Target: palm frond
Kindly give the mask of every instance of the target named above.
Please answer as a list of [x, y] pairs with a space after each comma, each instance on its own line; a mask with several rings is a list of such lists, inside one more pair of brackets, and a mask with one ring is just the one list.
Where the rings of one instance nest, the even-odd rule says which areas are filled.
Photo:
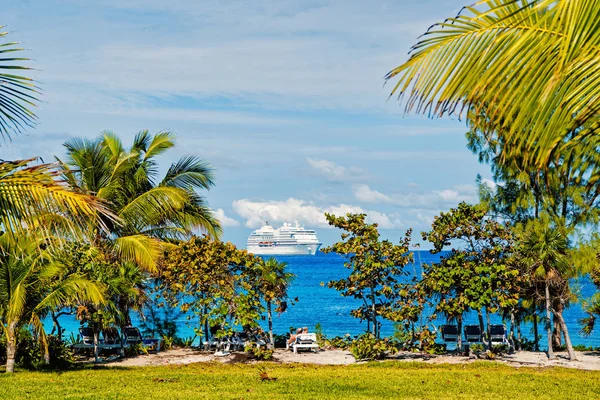
[[[597, 61], [600, 56], [600, 0], [487, 0], [463, 9], [459, 15], [431, 27], [411, 50], [409, 60], [386, 75], [385, 80], [397, 80], [391, 94], [396, 94], [405, 105], [405, 112], [414, 112], [438, 116], [485, 108], [491, 124], [501, 131], [509, 147], [521, 150], [526, 162], [540, 166], [546, 163], [555, 151], [560, 151], [572, 141], [594, 140], [600, 127], [600, 65]], [[574, 138], [565, 143], [566, 136]]]
[[115, 252], [119, 255], [122, 260], [128, 260], [134, 262], [142, 268], [150, 272], [155, 272], [156, 270], [157, 262], [161, 253], [161, 244], [158, 240], [142, 234], [135, 235], [125, 236], [115, 239], [114, 244]]
[[[8, 71], [27, 71], [32, 69], [24, 66], [20, 62], [29, 61], [29, 58], [19, 57], [5, 57], [0, 59], [0, 71], [4, 70], [8, 72], [0, 72], [0, 135], [6, 138], [10, 139], [13, 134], [23, 132], [26, 128], [34, 126], [37, 118], [32, 108], [37, 106], [38, 101], [37, 97], [40, 93], [39, 89], [36, 85], [34, 80], [22, 75], [17, 75]], [[25, 50], [20, 48], [16, 42], [7, 42], [0, 45], [0, 54], [21, 52]], [[8, 32], [0, 32], [0, 37], [6, 36]], [[0, 29], [5, 28], [0, 25]]]
[[187, 189], [210, 189], [214, 184], [214, 168], [209, 164], [200, 158], [195, 156], [187, 155], [171, 165], [160, 185], [177, 187]]

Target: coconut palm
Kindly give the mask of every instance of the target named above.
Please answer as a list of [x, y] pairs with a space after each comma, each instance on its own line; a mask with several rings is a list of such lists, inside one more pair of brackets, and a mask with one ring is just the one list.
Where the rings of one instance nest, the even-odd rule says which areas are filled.
[[[525, 231], [520, 237], [520, 253], [528, 274], [534, 284], [539, 283], [543, 286], [546, 315], [547, 319], [548, 355], [550, 359], [554, 358], [551, 322], [551, 312], [557, 318], [564, 335], [570, 360], [576, 359], [570, 339], [569, 332], [563, 317], [562, 312], [565, 306], [565, 297], [569, 296], [568, 281], [571, 265], [568, 252], [569, 248], [567, 236], [563, 230], [549, 223], [547, 219], [543, 218], [529, 223]], [[555, 300], [550, 294], [554, 294]]]
[[[31, 69], [21, 64], [24, 61], [29, 61], [28, 58], [13, 56], [23, 50], [17, 42], [0, 43], [0, 69], [7, 72], [0, 72], [0, 136], [10, 139], [12, 134], [21, 133], [25, 128], [33, 126], [35, 123], [36, 117], [31, 108], [36, 106], [39, 90], [35, 84], [34, 80], [28, 77], [18, 75], [19, 71], [26, 71]], [[0, 32], [0, 38], [7, 36], [9, 32]], [[5, 28], [0, 26], [0, 30]]]
[[448, 115], [468, 110], [478, 113], [485, 109], [488, 120], [486, 124], [501, 132], [509, 149], [518, 149], [528, 164], [543, 165], [556, 153], [583, 147], [591, 151], [599, 144], [600, 117], [600, 0], [486, 0], [469, 7], [464, 7], [458, 15], [432, 26], [411, 49], [409, 60], [388, 73], [385, 80], [396, 81], [391, 93], [399, 96], [406, 106], [405, 110], [436, 116]]
[[122, 261], [132, 261], [148, 271], [154, 270], [163, 245], [171, 240], [187, 238], [196, 230], [201, 230], [216, 238], [221, 232], [220, 224], [196, 190], [208, 190], [213, 184], [213, 171], [211, 166], [195, 156], [186, 156], [172, 164], [163, 178], [159, 180], [157, 157], [175, 145], [174, 134], [165, 131], [152, 135], [147, 131], [141, 131], [135, 137], [131, 147], [126, 150], [120, 139], [111, 132], [105, 131], [95, 140], [76, 138], [65, 143], [67, 158], [62, 164], [66, 170], [65, 179], [73, 186], [84, 192], [94, 194], [108, 204], [110, 209], [119, 219], [118, 224], [105, 218], [101, 221], [109, 228], [106, 234], [97, 231], [95, 245], [103, 244], [106, 250]]
[[7, 233], [0, 236], [0, 310], [0, 318], [7, 341], [7, 351], [6, 372], [14, 372], [17, 341], [16, 333], [21, 326], [28, 325], [34, 330], [44, 350], [45, 361], [49, 362], [47, 342], [42, 320], [49, 311], [59, 308], [72, 301], [88, 301], [96, 303], [103, 301], [103, 294], [100, 286], [79, 274], [68, 274], [60, 264], [53, 262], [53, 247], [51, 243], [55, 238], [47, 236], [43, 230], [31, 230], [28, 234], [14, 235]]
[[285, 301], [288, 295], [287, 291], [290, 285], [296, 276], [287, 270], [287, 263], [278, 261], [274, 258], [268, 259], [260, 259], [257, 265], [259, 272], [258, 284], [267, 306], [267, 313], [270, 344], [274, 347], [273, 327], [272, 324], [273, 320], [272, 311], [273, 303], [277, 303], [277, 311], [284, 312], [287, 305]]
[[[6, 232], [20, 233], [29, 226], [44, 227], [58, 235], [69, 235], [80, 232], [80, 227], [88, 224], [90, 220], [95, 220], [98, 212], [104, 215], [104, 221], [115, 223], [114, 216], [94, 197], [80, 192], [70, 187], [61, 179], [57, 165], [51, 164], [45, 164], [33, 165], [34, 159], [0, 162], [0, 223]], [[104, 222], [99, 220], [99, 228], [104, 228]], [[60, 227], [62, 229], [51, 229]]]

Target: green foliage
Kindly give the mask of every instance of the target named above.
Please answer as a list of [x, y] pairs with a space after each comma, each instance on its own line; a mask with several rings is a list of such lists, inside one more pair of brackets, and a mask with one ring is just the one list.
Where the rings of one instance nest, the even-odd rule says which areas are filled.
[[176, 337], [173, 342], [176, 346], [181, 347], [186, 347], [188, 348], [193, 346], [194, 341], [198, 338], [197, 335], [193, 335], [195, 336], [186, 337], [182, 338]]
[[407, 232], [403, 240], [397, 245], [387, 240], [381, 241], [377, 228], [377, 224], [369, 224], [365, 222], [366, 214], [348, 214], [344, 217], [337, 217], [333, 215], [325, 214], [329, 224], [344, 231], [341, 241], [321, 250], [326, 253], [332, 252], [345, 256], [347, 260], [344, 265], [350, 270], [349, 276], [343, 279], [328, 282], [327, 286], [340, 292], [342, 296], [360, 299], [363, 305], [351, 311], [352, 316], [361, 320], [369, 320], [374, 336], [379, 336], [379, 327], [378, 316], [395, 321], [401, 316], [394, 307], [397, 295], [405, 285], [399, 279], [406, 274], [403, 269], [408, 264], [412, 262], [412, 255], [409, 251], [409, 247], [411, 231]]
[[[0, 135], [4, 139], [10, 139], [13, 133], [21, 133], [27, 128], [35, 125], [37, 117], [33, 111], [39, 100], [35, 97], [40, 94], [40, 90], [33, 79], [19, 74], [32, 69], [21, 64], [21, 63], [30, 59], [17, 56], [26, 49], [19, 48], [19, 43], [15, 42], [5, 42], [0, 45], [0, 53], [2, 57], [0, 60], [0, 68], [3, 72], [0, 73], [0, 80], [4, 88], [0, 94]], [[0, 38], [4, 38], [9, 32], [0, 32]]]
[[489, 124], [499, 130], [507, 146], [520, 156], [521, 163], [542, 169], [551, 161], [564, 156], [568, 159], [571, 151], [581, 150], [579, 162], [586, 163], [594, 157], [600, 126], [600, 92], [597, 86], [588, 83], [600, 79], [600, 71], [595, 68], [599, 53], [600, 39], [598, 23], [600, 19], [600, 2], [596, 0], [532, 0], [524, 1], [502, 0], [483, 0], [472, 6], [462, 8], [457, 15], [432, 25], [412, 48], [409, 60], [391, 71], [385, 79], [399, 79], [392, 91], [405, 101], [407, 113], [412, 110], [431, 116], [453, 115], [465, 110], [486, 110], [486, 121], [475, 121], [482, 130]]
[[[17, 343], [16, 364], [19, 368], [32, 369], [67, 369], [72, 366], [74, 360], [74, 356], [70, 347], [67, 343], [60, 340], [55, 336], [51, 335], [47, 337], [48, 352], [50, 359], [50, 363], [46, 365], [43, 355], [44, 351], [41, 346], [39, 341], [31, 333], [29, 329], [23, 328], [18, 331]], [[0, 335], [0, 363], [6, 363], [6, 335]]]
[[394, 341], [387, 338], [383, 339], [379, 339], [370, 333], [365, 333], [353, 340], [350, 346], [350, 351], [356, 360], [375, 360], [384, 358], [388, 354], [397, 352], [399, 344]]
[[492, 312], [499, 310], [512, 309], [518, 305], [521, 283], [521, 276], [511, 257], [514, 251], [514, 237], [510, 228], [488, 217], [486, 208], [480, 205], [474, 207], [462, 202], [455, 208], [434, 218], [431, 232], [423, 232], [423, 239], [431, 242], [433, 246], [432, 253], [439, 253], [445, 247], [458, 242], [463, 246], [459, 249], [453, 248], [450, 253], [440, 258], [439, 262], [424, 265], [423, 279], [420, 284], [424, 293], [434, 301], [436, 313], [441, 313], [451, 320], [458, 319], [460, 329], [463, 314], [471, 310], [480, 310], [484, 308]]
[[286, 334], [274, 334], [274, 347], [277, 348], [285, 348], [288, 339], [288, 335]]
[[206, 236], [193, 238], [166, 252], [161, 268], [160, 289], [164, 294], [166, 301], [173, 307], [179, 306], [184, 313], [190, 311], [199, 317], [198, 335], [206, 335], [212, 326], [217, 328], [217, 335], [224, 335], [233, 332], [235, 326], [248, 327], [257, 327], [264, 308], [262, 292], [260, 293], [262, 272], [257, 266], [257, 258], [243, 250], [237, 249], [233, 244], [217, 241]]
[[268, 349], [259, 347], [254, 343], [248, 343], [245, 347], [245, 351], [249, 356], [251, 358], [255, 359], [259, 361], [272, 361], [274, 352], [272, 349]]
[[93, 193], [107, 205], [119, 221], [105, 219], [89, 228], [94, 234], [93, 242], [109, 254], [109, 258], [124, 262], [134, 262], [139, 268], [154, 272], [166, 242], [190, 238], [194, 231], [201, 230], [217, 238], [221, 231], [220, 224], [197, 191], [208, 190], [213, 184], [213, 168], [198, 157], [186, 156], [171, 165], [164, 177], [160, 177], [157, 157], [175, 146], [175, 134], [165, 131], [152, 135], [145, 129], [136, 135], [130, 148], [126, 149], [122, 141], [113, 132], [105, 131], [96, 139], [74, 138], [65, 143], [67, 158], [61, 164], [65, 170], [64, 179], [73, 187], [84, 193]]
[[349, 334], [347, 334], [343, 336], [338, 336], [331, 338], [327, 338], [325, 342], [325, 345], [335, 349], [348, 350], [352, 344], [353, 339], [352, 338]]

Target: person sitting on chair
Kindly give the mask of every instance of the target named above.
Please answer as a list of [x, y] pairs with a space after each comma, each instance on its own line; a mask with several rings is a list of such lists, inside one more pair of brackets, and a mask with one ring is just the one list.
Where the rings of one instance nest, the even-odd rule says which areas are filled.
[[309, 333], [308, 328], [309, 327], [303, 327], [302, 330], [302, 334], [307, 334]]
[[291, 332], [290, 334], [290, 338], [288, 340], [288, 345], [289, 345], [293, 344], [296, 340], [297, 336], [302, 333], [302, 328], [298, 328], [295, 334]]

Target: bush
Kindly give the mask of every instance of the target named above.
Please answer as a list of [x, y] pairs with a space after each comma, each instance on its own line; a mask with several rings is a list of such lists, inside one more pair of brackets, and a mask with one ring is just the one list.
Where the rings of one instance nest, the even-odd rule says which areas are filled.
[[261, 361], [273, 361], [273, 350], [269, 349], [263, 349], [257, 346], [253, 343], [248, 343], [245, 347], [245, 351], [249, 356], [251, 358]]
[[285, 348], [287, 343], [288, 338], [289, 336], [285, 334], [274, 334], [274, 342], [275, 348]]
[[351, 343], [350, 350], [355, 359], [360, 360], [365, 360], [382, 359], [389, 353], [393, 353], [397, 352], [399, 344], [390, 339], [378, 339], [372, 334], [368, 333], [359, 336]]
[[[50, 360], [50, 365], [45, 365], [42, 348], [38, 342], [27, 328], [23, 328], [17, 332], [17, 351], [15, 361], [18, 367], [29, 369], [54, 368], [67, 368], [72, 364], [74, 359], [73, 352], [65, 342], [59, 340], [59, 338], [53, 335], [48, 335], [47, 337]], [[2, 335], [0, 338], [0, 363], [4, 364], [6, 361], [6, 336]]]
[[325, 344], [325, 345], [335, 349], [348, 350], [352, 344], [352, 340], [349, 334], [348, 334], [344, 336], [337, 336], [330, 339], [326, 339]]

